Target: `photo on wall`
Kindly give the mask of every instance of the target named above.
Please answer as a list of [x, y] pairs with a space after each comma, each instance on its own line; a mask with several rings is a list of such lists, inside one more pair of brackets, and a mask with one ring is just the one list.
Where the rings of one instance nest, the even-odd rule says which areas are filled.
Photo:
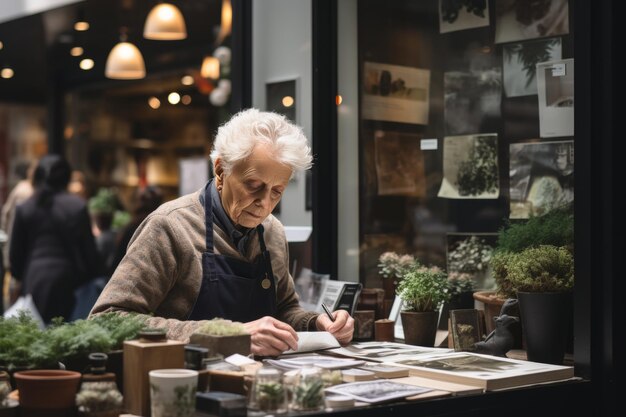
[[563, 35], [569, 33], [569, 13], [568, 0], [546, 0], [538, 1], [516, 0], [497, 0], [495, 4], [495, 43], [502, 43]]
[[495, 289], [495, 281], [491, 273], [489, 263], [494, 250], [497, 244], [498, 233], [462, 233], [450, 232], [446, 234], [447, 240], [447, 255], [446, 270], [450, 278], [465, 280], [472, 280], [472, 285], [474, 290], [490, 290]]
[[296, 102], [296, 79], [283, 81], [266, 83], [266, 109], [284, 115], [292, 122], [297, 123]]
[[439, 13], [440, 33], [445, 33], [462, 30], [488, 26], [490, 22], [489, 17], [489, 0], [479, 1], [471, 1], [465, 2], [445, 0], [439, 0]]
[[508, 44], [503, 47], [503, 71], [504, 89], [506, 97], [512, 97], [525, 96], [537, 94], [536, 65], [542, 62], [557, 60], [561, 59], [562, 48], [561, 43], [561, 38], [550, 38], [548, 39]]
[[424, 170], [424, 159], [420, 144], [420, 136], [412, 134], [406, 134], [378, 130], [374, 132], [376, 170], [378, 195], [402, 195], [420, 197], [424, 197], [426, 193], [426, 178]]
[[574, 136], [574, 59], [566, 59], [541, 63], [537, 65], [537, 79], [539, 114], [540, 138], [554, 137]]
[[371, 62], [365, 62], [363, 71], [362, 102], [362, 115], [363, 119], [427, 125], [429, 116], [430, 70]]
[[443, 159], [443, 179], [437, 197], [456, 199], [496, 199], [499, 195], [499, 182], [497, 152], [497, 134], [476, 134], [461, 136], [448, 136], [444, 138]]
[[510, 219], [523, 219], [528, 218], [532, 215], [542, 215], [554, 209], [574, 201], [574, 141], [566, 141], [515, 143], [510, 145]]
[[483, 71], [461, 72], [444, 72], [444, 123], [446, 135], [456, 135], [481, 133], [489, 129], [494, 121], [500, 120], [501, 110], [502, 80], [500, 67], [496, 67]]

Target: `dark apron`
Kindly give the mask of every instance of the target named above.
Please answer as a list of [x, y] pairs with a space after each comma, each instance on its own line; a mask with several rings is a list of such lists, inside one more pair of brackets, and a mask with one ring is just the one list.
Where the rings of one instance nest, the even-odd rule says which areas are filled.
[[276, 288], [270, 260], [270, 255], [266, 248], [263, 236], [263, 225], [257, 226], [261, 252], [252, 263], [214, 253], [213, 238], [213, 220], [212, 201], [210, 189], [214, 184], [210, 184], [205, 188], [204, 195], [206, 252], [202, 253], [202, 264], [203, 274], [200, 292], [188, 320], [205, 320], [217, 317], [242, 322], [249, 322], [265, 316], [276, 316]]

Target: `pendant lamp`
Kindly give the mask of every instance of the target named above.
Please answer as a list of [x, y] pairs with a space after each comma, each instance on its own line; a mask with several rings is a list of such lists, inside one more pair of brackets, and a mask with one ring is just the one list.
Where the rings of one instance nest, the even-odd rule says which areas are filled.
[[105, 77], [113, 79], [121, 79], [125, 80], [134, 79], [140, 79], [145, 77], [146, 73], [144, 60], [142, 54], [136, 46], [126, 41], [125, 35], [122, 35], [121, 42], [114, 46], [107, 58], [105, 69]]
[[210, 56], [206, 56], [203, 60], [201, 67], [201, 71], [200, 72], [202, 77], [211, 79], [215, 80], [219, 79], [220, 75], [220, 61], [216, 57]]
[[176, 6], [168, 3], [162, 3], [155, 6], [148, 14], [144, 27], [144, 38], [155, 40], [181, 40], [187, 37], [185, 21], [181, 12]]

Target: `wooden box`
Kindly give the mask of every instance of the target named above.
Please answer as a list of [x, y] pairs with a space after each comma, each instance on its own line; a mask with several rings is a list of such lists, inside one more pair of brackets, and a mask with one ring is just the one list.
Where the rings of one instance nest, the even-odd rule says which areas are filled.
[[151, 410], [150, 404], [149, 371], [159, 369], [184, 368], [184, 342], [170, 340], [159, 342], [142, 342], [138, 340], [124, 342], [123, 352], [124, 356], [124, 404], [126, 412], [140, 416], [150, 416]]

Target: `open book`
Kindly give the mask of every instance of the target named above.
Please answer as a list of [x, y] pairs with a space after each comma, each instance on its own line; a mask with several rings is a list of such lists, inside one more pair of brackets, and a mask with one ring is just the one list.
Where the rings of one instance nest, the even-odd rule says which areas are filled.
[[331, 333], [322, 331], [316, 332], [297, 332], [298, 336], [298, 349], [294, 351], [291, 349], [283, 353], [285, 354], [302, 353], [333, 348], [339, 348], [340, 344]]

